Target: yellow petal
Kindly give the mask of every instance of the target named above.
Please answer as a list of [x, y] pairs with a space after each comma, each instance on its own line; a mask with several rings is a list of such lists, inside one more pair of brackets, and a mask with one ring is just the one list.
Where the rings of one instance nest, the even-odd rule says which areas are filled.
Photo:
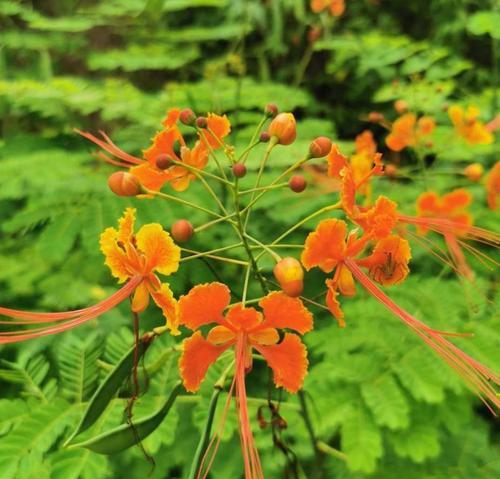
[[119, 284], [125, 281], [131, 276], [127, 267], [127, 260], [125, 252], [117, 244], [118, 232], [115, 228], [109, 227], [100, 235], [100, 248], [105, 257], [105, 263], [110, 269], [113, 276], [119, 280]]
[[122, 216], [119, 220], [118, 240], [124, 244], [129, 243], [133, 235], [135, 222], [136, 210], [135, 208], [127, 208]]
[[180, 249], [173, 241], [169, 233], [163, 230], [162, 225], [155, 223], [142, 226], [136, 236], [138, 249], [146, 256], [146, 272], [156, 271], [161, 274], [168, 275], [178, 270], [180, 258]]
[[142, 281], [136, 289], [133, 297], [132, 302], [131, 308], [133, 312], [138, 313], [144, 311], [147, 307], [149, 303], [149, 292], [146, 284]]
[[151, 291], [151, 295], [155, 303], [161, 309], [166, 321], [166, 325], [172, 335], [176, 335], [180, 334], [178, 327], [178, 304], [168, 284], [162, 283], [159, 290]]

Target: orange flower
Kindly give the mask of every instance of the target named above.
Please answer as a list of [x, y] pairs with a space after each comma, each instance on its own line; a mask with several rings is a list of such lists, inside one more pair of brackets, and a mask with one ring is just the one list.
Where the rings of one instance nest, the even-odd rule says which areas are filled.
[[435, 122], [431, 117], [423, 116], [418, 119], [414, 113], [406, 113], [400, 117], [393, 123], [390, 134], [387, 136], [386, 141], [387, 146], [392, 150], [398, 152], [409, 146], [418, 146], [421, 141], [423, 136], [427, 136], [431, 134], [435, 127]]
[[448, 110], [448, 114], [455, 128], [456, 132], [470, 144], [488, 144], [492, 143], [494, 139], [493, 135], [485, 125], [478, 119], [480, 112], [478, 108], [474, 106], [469, 106], [466, 111], [461, 107], [457, 105], [453, 105]]
[[345, 326], [344, 315], [337, 300], [338, 292], [346, 296], [352, 296], [357, 292], [352, 274], [346, 264], [346, 260], [351, 259], [358, 264], [369, 268], [370, 273], [375, 280], [381, 284], [386, 285], [397, 284], [404, 280], [409, 272], [408, 263], [410, 259], [410, 249], [407, 241], [394, 235], [386, 237], [377, 242], [371, 255], [362, 259], [355, 259], [363, 250], [372, 236], [367, 234], [358, 239], [356, 230], [347, 235], [347, 225], [344, 221], [336, 219], [331, 219], [320, 222], [315, 231], [309, 234], [305, 242], [301, 260], [307, 271], [316, 266], [326, 273], [334, 272], [333, 278], [326, 281], [328, 289], [326, 299], [327, 305], [341, 327]]
[[[451, 367], [455, 370], [478, 395], [490, 410], [500, 407], [500, 400], [492, 384], [499, 384], [499, 376], [489, 369], [466, 354], [446, 339], [446, 336], [460, 336], [460, 335], [437, 330], [431, 328], [404, 310], [391, 300], [377, 285], [373, 280], [384, 285], [397, 284], [404, 280], [408, 272], [408, 261], [410, 257], [410, 249], [407, 241], [395, 235], [388, 236], [377, 242], [371, 255], [360, 259], [355, 258], [365, 246], [366, 237], [357, 238], [355, 232], [351, 232], [345, 240], [346, 224], [342, 220], [331, 219], [320, 222], [315, 231], [309, 234], [306, 240], [302, 258], [302, 262], [307, 270], [316, 266], [328, 273], [335, 270], [333, 279], [326, 279], [327, 290], [326, 304], [341, 326], [345, 326], [344, 315], [337, 298], [339, 293], [350, 295], [355, 294], [355, 280], [371, 295], [413, 331]], [[360, 268], [367, 267], [372, 279]]]
[[192, 168], [204, 169], [208, 161], [210, 149], [219, 149], [223, 144], [223, 138], [230, 133], [230, 124], [226, 116], [221, 116], [209, 113], [207, 117], [207, 128], [199, 130], [199, 138], [191, 149], [187, 147], [184, 139], [178, 127], [180, 111], [177, 107], [168, 111], [166, 117], [161, 124], [165, 127], [153, 137], [151, 145], [143, 151], [143, 158], [138, 158], [128, 154], [116, 146], [106, 134], [100, 131], [103, 139], [99, 139], [92, 134], [76, 130], [80, 134], [96, 144], [117, 159], [112, 158], [101, 152], [97, 155], [107, 162], [121, 167], [130, 168], [130, 172], [134, 175], [145, 188], [155, 191], [159, 190], [168, 182], [175, 191], [184, 191], [189, 185], [190, 181], [196, 177], [192, 170], [181, 165], [174, 164], [164, 169], [160, 167], [159, 159], [165, 157]]
[[[230, 290], [222, 283], [211, 283], [196, 286], [186, 295], [179, 300], [179, 315], [180, 323], [194, 331], [194, 335], [183, 341], [182, 352], [179, 362], [180, 372], [185, 388], [193, 392], [198, 389], [205, 376], [208, 369], [224, 351], [234, 346], [235, 354], [235, 373], [229, 396], [235, 387], [238, 399], [237, 403], [240, 422], [240, 432], [245, 468], [245, 477], [261, 477], [262, 472], [249, 421], [246, 401], [245, 374], [252, 368], [252, 350], [259, 351], [273, 371], [275, 385], [294, 393], [300, 389], [307, 371], [307, 350], [297, 334], [285, 333], [281, 342], [278, 329], [288, 328], [303, 334], [312, 329], [313, 323], [311, 313], [305, 308], [300, 299], [290, 297], [281, 292], [274, 292], [269, 294], [259, 302], [262, 313], [251, 307], [245, 307], [240, 303], [231, 307], [224, 316], [224, 311], [230, 304]], [[210, 323], [216, 323], [204, 338], [199, 328]]]
[[[356, 153], [350, 158], [350, 162], [355, 182], [361, 182], [370, 172], [373, 166], [373, 160], [377, 150], [377, 146], [374, 140], [372, 132], [368, 130], [365, 130], [355, 138]], [[358, 189], [358, 193], [369, 197], [371, 193], [370, 183], [366, 180], [362, 186]]]
[[333, 16], [338, 17], [344, 13], [345, 9], [345, 0], [311, 0], [311, 10], [315, 13], [320, 13], [328, 8]]
[[497, 162], [494, 166], [489, 173], [486, 181], [487, 199], [488, 205], [490, 209], [495, 210], [500, 209], [500, 162]]
[[121, 283], [138, 275], [142, 280], [135, 290], [131, 305], [132, 311], [138, 313], [143, 311], [148, 307], [150, 296], [164, 314], [167, 322], [167, 326], [173, 334], [179, 334], [177, 327], [177, 304], [168, 284], [161, 282], [156, 274], [169, 275], [178, 269], [180, 257], [180, 249], [174, 242], [168, 232], [164, 231], [161, 225], [157, 223], [148, 224], [141, 227], [138, 232], [134, 235], [135, 209], [128, 207], [119, 222], [118, 230], [112, 227], [107, 228], [101, 235], [100, 242], [100, 247], [105, 257], [105, 263], [110, 269], [113, 276]]
[[105, 264], [110, 268], [112, 275], [118, 279], [119, 283], [125, 283], [123, 287], [108, 298], [95, 305], [82, 309], [63, 312], [54, 312], [40, 313], [23, 311], [0, 307], [0, 315], [12, 318], [7, 321], [0, 321], [1, 324], [30, 326], [37, 325], [46, 325], [36, 328], [5, 332], [0, 332], [0, 344], [21, 342], [30, 339], [55, 334], [74, 328], [103, 314], [133, 295], [132, 310], [137, 313], [142, 311], [147, 307], [150, 295], [161, 309], [166, 319], [166, 327], [174, 334], [178, 334], [177, 325], [177, 303], [168, 285], [161, 282], [155, 273], [168, 275], [178, 270], [180, 250], [174, 243], [167, 232], [163, 231], [161, 225], [155, 223], [145, 225], [134, 235], [135, 209], [128, 208], [120, 220], [118, 229], [108, 228], [101, 234], [100, 245], [106, 259]]

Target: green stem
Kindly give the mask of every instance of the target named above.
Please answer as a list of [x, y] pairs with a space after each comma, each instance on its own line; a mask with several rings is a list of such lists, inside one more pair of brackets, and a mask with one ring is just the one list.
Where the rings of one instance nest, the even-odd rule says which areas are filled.
[[289, 186], [288, 185], [289, 184], [286, 182], [278, 184], [271, 186], [266, 186], [239, 191], [239, 195], [245, 195], [251, 193], [262, 191], [267, 191], [272, 189], [276, 189], [285, 187]]
[[203, 175], [211, 178], [227, 185], [228, 186], [232, 187], [233, 186], [231, 182], [221, 177], [211, 173], [205, 170], [199, 169], [188, 164], [171, 159], [172, 163], [178, 166], [180, 166], [196, 174], [196, 176], [201, 175]]
[[317, 440], [309, 413], [307, 405], [304, 391], [300, 390], [298, 393], [299, 403], [300, 401], [301, 412], [303, 417], [304, 423], [308, 432], [309, 438], [315, 455], [318, 468], [320, 468], [321, 460], [321, 456], [317, 446]]
[[239, 260], [231, 258], [224, 257], [203, 252], [200, 252], [182, 247], [182, 251], [194, 254], [191, 256], [181, 258], [180, 262], [185, 261], [192, 259], [208, 257], [219, 261], [246, 266], [248, 265], [248, 261]]
[[319, 451], [323, 453], [339, 459], [343, 461], [347, 461], [347, 455], [339, 450], [332, 447], [322, 441], [316, 441], [316, 446]]
[[238, 161], [245, 163], [251, 150], [255, 145], [259, 143], [258, 141], [257, 143], [257, 137], [260, 133], [261, 130], [268, 118], [266, 114], [261, 120], [257, 126], [257, 127], [253, 134], [252, 138], [250, 142], [250, 146], [246, 148], [242, 154], [238, 159]]

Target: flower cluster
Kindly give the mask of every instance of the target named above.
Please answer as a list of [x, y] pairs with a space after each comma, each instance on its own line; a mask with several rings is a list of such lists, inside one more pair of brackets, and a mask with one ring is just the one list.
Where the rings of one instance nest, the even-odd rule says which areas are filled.
[[[455, 335], [430, 327], [397, 305], [383, 289], [404, 282], [410, 273], [411, 243], [422, 245], [466, 280], [474, 281], [474, 273], [464, 253], [470, 253], [486, 262], [488, 257], [470, 244], [471, 239], [498, 248], [499, 235], [475, 226], [468, 208], [472, 201], [471, 193], [462, 188], [441, 195], [429, 189], [416, 198], [416, 215], [402, 213], [397, 203], [385, 195], [373, 196], [373, 180], [386, 173], [372, 133], [364, 130], [355, 140], [355, 152], [346, 157], [328, 137], [314, 138], [304, 156], [263, 187], [263, 172], [274, 149], [293, 144], [297, 135], [295, 116], [290, 112], [279, 113], [275, 105], [269, 104], [247, 148], [238, 156], [227, 140], [232, 128], [227, 117], [212, 113], [197, 117], [191, 109], [169, 109], [162, 127], [139, 158], [123, 151], [103, 132], [100, 139], [90, 133], [78, 132], [103, 149], [96, 156], [124, 170], [112, 174], [108, 183], [114, 194], [179, 203], [207, 214], [207, 222], [194, 226], [184, 217], [174, 223], [169, 234], [160, 223], [145, 224], [135, 233], [136, 210], [127, 207], [116, 228], [110, 226], [101, 234], [100, 247], [112, 275], [123, 285], [116, 293], [96, 305], [75, 311], [39, 313], [0, 308], [9, 329], [0, 333], [0, 345], [63, 332], [95, 318], [131, 297], [130, 308], [136, 319], [153, 303], [160, 309], [165, 321], [151, 332], [153, 338], [170, 331], [172, 335], [187, 335], [179, 340], [179, 375], [187, 392], [196, 393], [211, 366], [225, 356], [233, 358], [217, 387], [223, 388], [226, 376], [231, 377], [222, 423], [232, 397], [236, 397], [245, 478], [263, 478], [262, 468], [255, 444], [248, 407], [245, 381], [257, 356], [272, 369], [274, 386], [296, 394], [303, 386], [308, 367], [307, 348], [301, 337], [313, 328], [313, 316], [305, 304], [328, 310], [342, 328], [348, 324], [340, 300], [357, 294], [358, 287], [364, 289], [407, 326], [455, 370], [491, 409], [500, 406], [494, 386], [500, 380], [496, 374], [457, 348], [447, 337]], [[299, 172], [309, 161], [318, 159], [339, 193], [330, 204], [306, 216], [270, 242], [256, 238], [250, 228], [252, 207], [268, 192], [283, 187], [299, 194], [307, 188], [307, 181]], [[242, 292], [219, 281], [197, 285], [177, 298], [161, 277], [175, 274], [183, 261], [205, 257], [242, 267]], [[392, 124], [385, 144], [396, 152], [408, 147], [418, 148], [435, 129], [434, 119], [406, 112]], [[198, 251], [178, 246], [201, 232], [225, 222], [236, 237], [235, 244], [208, 251]], [[471, 143], [490, 141], [474, 110], [464, 113], [456, 109], [449, 111], [458, 132]], [[325, 274], [324, 306], [303, 294], [308, 272], [317, 267]], [[207, 191], [216, 209], [186, 200], [179, 195], [197, 178]], [[258, 145], [264, 148], [253, 188], [242, 190], [240, 180], [248, 174], [245, 164]], [[198, 477], [206, 477], [218, 445], [219, 429], [197, 462]], [[487, 178], [487, 199], [492, 208], [498, 207], [500, 169], [498, 162]], [[281, 242], [309, 221], [329, 213], [297, 246]], [[257, 262], [266, 254], [274, 261], [273, 276], [265, 274]], [[313, 9], [334, 8], [344, 2], [313, 2]], [[441, 236], [448, 250], [443, 250], [427, 237], [433, 232]], [[248, 299], [252, 280], [259, 284], [263, 295]], [[300, 254], [282, 256], [277, 252], [299, 246]], [[223, 200], [211, 186], [214, 182], [228, 193]], [[241, 249], [246, 258], [226, 256], [232, 249]], [[268, 406], [276, 413], [270, 396]]]

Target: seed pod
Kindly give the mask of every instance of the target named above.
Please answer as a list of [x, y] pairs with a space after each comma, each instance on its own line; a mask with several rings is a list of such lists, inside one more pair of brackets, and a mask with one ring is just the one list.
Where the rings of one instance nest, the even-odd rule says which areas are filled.
[[290, 179], [288, 185], [289, 183], [289, 187], [293, 192], [297, 193], [301, 193], [305, 190], [307, 186], [307, 182], [305, 178], [301, 175], [293, 175]]
[[179, 117], [180, 121], [184, 124], [190, 126], [194, 125], [194, 124], [196, 120], [196, 116], [192, 109], [188, 108], [186, 108], [180, 111]]
[[296, 297], [300, 296], [303, 290], [303, 281], [304, 273], [301, 265], [299, 261], [292, 257], [286, 257], [277, 262], [273, 270], [274, 276], [285, 294], [292, 297]]
[[278, 143], [282, 145], [288, 145], [294, 142], [296, 135], [296, 122], [293, 113], [279, 113], [273, 120], [269, 126], [268, 130], [271, 137], [275, 137]]
[[237, 178], [241, 178], [245, 176], [247, 172], [246, 166], [242, 163], [237, 163], [232, 166], [233, 175]]
[[327, 156], [331, 149], [332, 143], [330, 139], [326, 137], [322, 136], [314, 139], [310, 144], [309, 148], [309, 152], [312, 158], [321, 158]]
[[108, 179], [108, 185], [112, 192], [119, 196], [129, 197], [136, 196], [140, 194], [142, 189], [140, 184], [137, 178], [133, 175], [127, 172], [120, 171], [118, 172], [112, 173]]
[[275, 118], [278, 113], [278, 108], [276, 104], [272, 103], [268, 103], [265, 107], [265, 114], [269, 117]]
[[165, 170], [169, 168], [169, 167], [173, 165], [173, 159], [170, 155], [166, 154], [162, 154], [158, 155], [155, 161], [156, 167], [161, 170]]
[[260, 133], [259, 140], [261, 142], [266, 143], [270, 140], [271, 136], [268, 132], [265, 131]]
[[207, 120], [205, 117], [199, 116], [201, 117], [196, 118], [196, 126], [199, 128], [206, 128], [207, 126]]
[[479, 163], [473, 163], [469, 165], [463, 170], [463, 173], [470, 181], [477, 182], [480, 180], [484, 172], [484, 167]]
[[192, 225], [188, 220], [184, 219], [180, 219], [173, 224], [171, 228], [171, 232], [172, 236], [175, 241], [180, 243], [189, 241], [192, 237], [194, 233], [194, 229]]

